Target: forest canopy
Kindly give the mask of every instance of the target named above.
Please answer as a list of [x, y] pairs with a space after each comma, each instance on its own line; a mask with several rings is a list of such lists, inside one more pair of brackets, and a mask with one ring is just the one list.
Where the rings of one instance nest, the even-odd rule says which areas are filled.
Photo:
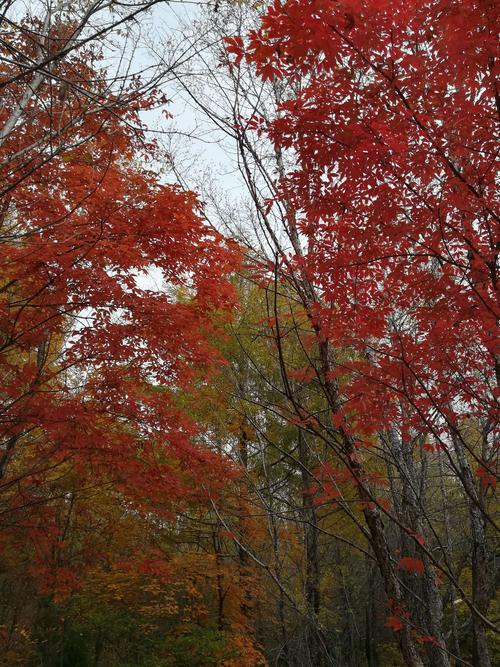
[[302, 0], [189, 2], [158, 0], [0, 0], [0, 608], [0, 665], [40, 667], [492, 667], [500, 662], [500, 563], [498, 483], [500, 370], [498, 281], [500, 240], [498, 188], [500, 99], [498, 74], [500, 9], [495, 0]]

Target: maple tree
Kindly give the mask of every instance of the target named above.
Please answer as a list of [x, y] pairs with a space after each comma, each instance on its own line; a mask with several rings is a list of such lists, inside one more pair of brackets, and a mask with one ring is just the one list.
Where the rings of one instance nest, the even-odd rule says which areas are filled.
[[[87, 46], [56, 64], [28, 100], [17, 123], [10, 123], [17, 113], [18, 101], [34, 82], [13, 77], [8, 64], [2, 65], [1, 80], [8, 82], [0, 119], [4, 130], [0, 150], [2, 197], [0, 279], [0, 373], [2, 542], [9, 550], [25, 542], [32, 575], [56, 597], [79, 587], [79, 570], [57, 563], [68, 526], [59, 518], [72, 494], [64, 489], [64, 480], [75, 475], [81, 488], [109, 486], [137, 511], [172, 517], [173, 508], [213, 494], [230, 472], [225, 458], [196, 441], [198, 429], [176, 397], [198, 382], [222, 360], [211, 342], [234, 302], [232, 289], [225, 277], [236, 267], [239, 254], [203, 221], [196, 195], [160, 181], [153, 162], [162, 158], [156, 146], [146, 139], [139, 112], [154, 104], [154, 96], [120, 98], [110, 93], [98, 50]], [[42, 26], [36, 21], [29, 23], [4, 46], [4, 51], [36, 48], [30, 36]], [[54, 25], [43, 48], [49, 51], [71, 26]], [[68, 76], [72, 84], [62, 93], [63, 83]], [[89, 553], [97, 548], [94, 536]], [[99, 102], [106, 93], [107, 104]]]
[[[117, 474], [128, 450], [137, 467], [154, 461], [158, 480], [171, 468], [167, 460], [187, 446], [192, 470], [203, 462], [188, 443], [193, 429], [172, 402], [168, 389], [180, 388], [217, 360], [207, 340], [217, 323], [210, 313], [231, 305], [233, 296], [223, 276], [234, 267], [235, 252], [223, 244], [221, 237], [203, 223], [195, 195], [161, 183], [149, 162], [156, 158], [154, 145], [145, 141], [143, 132], [129, 127], [142, 128], [137, 112], [153, 102], [145, 99], [109, 110], [98, 108], [79, 117], [78, 128], [70, 124], [71, 146], [65, 133], [53, 139], [50, 161], [37, 148], [54, 119], [76, 117], [85, 97], [76, 91], [68, 98], [62, 96], [50, 83], [40, 85], [37, 98], [26, 108], [30, 132], [24, 122], [9, 133], [2, 146], [4, 201], [2, 220], [2, 247], [1, 354], [2, 372], [3, 476], [20, 439], [31, 438], [38, 462], [45, 449], [62, 461], [74, 455], [110, 463], [118, 451]], [[76, 58], [61, 65], [95, 90], [106, 85], [94, 68], [99, 57], [88, 50], [85, 64]], [[180, 302], [164, 290], [141, 286], [151, 270], [171, 289], [177, 286], [189, 291], [191, 298]], [[27, 145], [33, 153], [27, 166], [23, 148]], [[143, 442], [142, 463], [137, 455], [138, 442]], [[3, 119], [9, 118], [9, 104], [2, 108]], [[23, 91], [10, 90], [12, 101]], [[164, 391], [153, 390], [160, 383]]]
[[[339, 449], [359, 489], [365, 517], [389, 597], [400, 606], [401, 592], [390, 563], [381, 521], [385, 508], [367, 491], [362, 452], [400, 423], [402, 443], [422, 437], [427, 447], [443, 449], [468, 498], [474, 561], [473, 593], [474, 661], [490, 665], [486, 640], [488, 598], [486, 524], [495, 520], [485, 509], [484, 489], [496, 480], [498, 397], [497, 299], [498, 211], [495, 196], [496, 129], [498, 122], [498, 93], [495, 76], [497, 6], [487, 1], [463, 4], [446, 0], [426, 3], [295, 1], [273, 3], [246, 42], [240, 37], [226, 39], [237, 66], [244, 60], [254, 65], [263, 80], [285, 80], [288, 91], [272, 121], [255, 114], [247, 123], [269, 136], [277, 151], [292, 151], [297, 164], [281, 180], [272, 201], [288, 203], [288, 221], [295, 257], [280, 259], [304, 281], [303, 296], [323, 351], [322, 377], [332, 411], [332, 421], [341, 442]], [[428, 581], [428, 594], [434, 598], [430, 621], [435, 637], [433, 664], [448, 664], [439, 631], [440, 601], [434, 584]], [[406, 664], [421, 664], [407, 618], [402, 619], [401, 646]], [[434, 577], [432, 563], [409, 556], [403, 561], [412, 571]], [[473, 421], [484, 440], [480, 454], [470, 448], [465, 432]], [[352, 350], [351, 359], [336, 363], [327, 346]], [[293, 241], [293, 232], [304, 239], [305, 252]], [[479, 482], [473, 482], [473, 469], [479, 470]]]

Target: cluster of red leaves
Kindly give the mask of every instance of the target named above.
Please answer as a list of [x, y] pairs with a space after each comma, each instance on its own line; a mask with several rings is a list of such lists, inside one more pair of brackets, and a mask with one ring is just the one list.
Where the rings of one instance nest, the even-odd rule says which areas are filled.
[[[210, 342], [235, 299], [226, 277], [238, 263], [238, 251], [204, 223], [195, 195], [162, 182], [149, 164], [161, 157], [155, 146], [146, 140], [138, 113], [155, 101], [135, 98], [133, 88], [113, 97], [96, 54], [88, 49], [55, 63], [51, 74], [28, 100], [0, 148], [0, 190], [3, 204], [0, 219], [0, 412], [1, 475], [9, 525], [44, 526], [45, 538], [51, 537], [50, 488], [59, 471], [71, 469], [96, 485], [103, 479], [144, 507], [167, 512], [172, 503], [187, 502], [222, 484], [229, 467], [219, 455], [196, 443], [197, 428], [180, 404], [178, 393], [189, 391], [222, 361]], [[5, 128], [17, 112], [28, 83], [5, 58], [0, 71], [3, 99], [0, 126]], [[13, 37], [11, 47], [27, 53], [36, 48], [28, 28], [25, 37]], [[34, 507], [43, 507], [44, 517], [37, 523]]]
[[440, 445], [461, 419], [471, 416], [498, 423], [498, 288], [499, 213], [495, 190], [498, 161], [496, 134], [498, 95], [494, 71], [498, 56], [498, 3], [486, 0], [463, 3], [456, 0], [435, 0], [425, 3], [378, 0], [294, 0], [276, 1], [263, 18], [259, 29], [251, 33], [247, 43], [228, 41], [228, 51], [254, 65], [262, 78], [278, 77], [291, 82], [302, 79], [267, 126], [268, 137], [281, 149], [293, 148], [298, 166], [281, 182], [278, 196], [287, 200], [301, 215], [300, 230], [307, 238], [308, 253], [299, 266], [322, 291], [315, 315], [322, 332], [338, 347], [352, 349], [356, 360], [342, 368], [352, 379], [345, 385], [353, 432], [370, 435], [401, 419], [401, 404], [404, 408], [405, 436], [413, 427]]
[[408, 556], [400, 559], [398, 565], [398, 567], [402, 570], [420, 575], [423, 575], [425, 572], [425, 567], [423, 561], [419, 559], [413, 558]]

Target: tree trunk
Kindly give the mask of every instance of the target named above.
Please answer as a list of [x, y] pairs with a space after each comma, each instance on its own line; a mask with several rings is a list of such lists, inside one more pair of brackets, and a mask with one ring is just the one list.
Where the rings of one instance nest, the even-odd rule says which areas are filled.
[[[443, 460], [442, 451], [438, 451], [439, 477], [443, 511], [447, 551], [450, 559], [453, 557], [453, 545], [451, 537], [450, 515], [447, 495], [444, 482], [445, 474], [443, 467]], [[451, 631], [453, 651], [457, 664], [461, 664], [461, 653], [458, 630], [457, 612], [455, 602], [455, 589], [450, 582], [448, 589], [448, 594], [450, 601]]]
[[[394, 566], [380, 511], [374, 504], [371, 495], [365, 485], [365, 473], [362, 464], [357, 458], [354, 438], [341, 426], [336, 429], [336, 434], [340, 439], [343, 452], [356, 484], [358, 498], [363, 509], [363, 513], [368, 532], [367, 536], [380, 570], [388, 600], [392, 601], [392, 605], [404, 608], [404, 601], [399, 580]], [[320, 337], [322, 333], [318, 332], [321, 369], [326, 394], [332, 414], [336, 414], [339, 409], [339, 400], [338, 389], [335, 383], [329, 379], [332, 365], [330, 358], [328, 342]], [[416, 645], [411, 633], [411, 627], [402, 619], [403, 626], [398, 633], [398, 639], [400, 648], [406, 667], [423, 667], [422, 661], [417, 650]]]
[[302, 505], [304, 540], [305, 562], [305, 592], [307, 615], [306, 640], [311, 663], [316, 667], [321, 667], [324, 663], [325, 644], [320, 630], [318, 618], [320, 607], [320, 569], [318, 557], [318, 546], [317, 513], [311, 488], [313, 480], [310, 474], [310, 460], [308, 446], [303, 433], [299, 428], [298, 435], [298, 450], [302, 482]]
[[[413, 540], [409, 539], [405, 531], [401, 531], [402, 555], [408, 555], [421, 559], [424, 564], [424, 572], [421, 580], [423, 597], [425, 602], [425, 609], [422, 609], [421, 622], [426, 629], [425, 633], [434, 639], [435, 643], [428, 643], [426, 647], [430, 663], [434, 667], [450, 667], [443, 627], [443, 613], [441, 596], [436, 581], [436, 570], [425, 553], [419, 553]], [[422, 518], [423, 506], [417, 490], [420, 486], [413, 453], [415, 442], [403, 442], [393, 428], [388, 433], [390, 448], [390, 452], [401, 477], [401, 521], [406, 528], [419, 535], [424, 536], [424, 523]]]
[[[242, 594], [240, 608], [242, 615], [246, 622], [250, 621], [252, 602], [252, 597], [251, 584], [249, 580], [250, 572], [250, 560], [247, 552], [243, 547], [238, 547], [239, 571], [239, 578], [241, 593]], [[242, 483], [239, 494], [238, 521], [239, 530], [241, 535], [245, 535], [246, 531], [246, 517], [248, 509], [246, 497], [248, 490], [246, 483]], [[241, 464], [246, 471], [248, 468], [248, 439], [244, 423], [242, 425], [238, 446], [238, 452]]]
[[[463, 444], [459, 435], [455, 434], [453, 438], [454, 449], [456, 454], [462, 482], [466, 491], [471, 530], [472, 544], [472, 600], [475, 607], [483, 616], [487, 615], [489, 600], [489, 567], [485, 520], [480, 508], [480, 499], [474, 483], [472, 472], [464, 450]], [[475, 667], [491, 667], [491, 661], [489, 653], [485, 624], [477, 614], [472, 614], [473, 642], [473, 663]]]
[[375, 633], [374, 629], [376, 616], [375, 593], [375, 573], [374, 568], [371, 562], [366, 562], [367, 578], [368, 579], [366, 589], [367, 593], [367, 597], [365, 609], [365, 654], [367, 662], [367, 667], [380, 667], [380, 663], [378, 655]]

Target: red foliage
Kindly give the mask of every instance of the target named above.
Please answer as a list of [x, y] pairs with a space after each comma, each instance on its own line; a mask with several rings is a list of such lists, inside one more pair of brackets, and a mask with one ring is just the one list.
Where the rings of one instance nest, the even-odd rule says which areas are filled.
[[392, 629], [396, 632], [400, 631], [403, 627], [403, 623], [402, 622], [398, 617], [394, 616], [389, 616], [386, 621], [385, 626], [386, 627], [388, 627]]
[[[321, 292], [321, 302], [315, 305], [315, 316], [322, 333], [335, 345], [357, 351], [354, 361], [344, 363], [351, 429], [363, 438], [402, 420], [405, 440], [414, 432], [428, 434], [428, 446], [447, 446], [460, 421], [471, 417], [498, 424], [498, 300], [497, 277], [500, 220], [496, 196], [498, 99], [493, 63], [498, 55], [497, 32], [499, 5], [489, 0], [464, 3], [453, 0], [433, 0], [427, 3], [376, 0], [291, 0], [274, 3], [244, 46], [233, 41], [227, 49], [255, 65], [263, 80], [273, 75], [292, 83], [302, 77], [301, 86], [288, 86], [289, 95], [266, 130], [276, 147], [293, 150], [297, 166], [281, 181], [277, 197], [286, 199], [300, 215], [300, 227], [308, 252], [299, 265]], [[483, 476], [483, 483], [492, 484], [492, 478]]]
[[[178, 400], [179, 391], [190, 392], [221, 359], [210, 343], [234, 298], [226, 276], [238, 263], [237, 251], [203, 221], [196, 195], [163, 183], [149, 164], [162, 155], [147, 141], [138, 114], [155, 100], [137, 100], [130, 90], [115, 98], [108, 91], [105, 72], [98, 70], [98, 56], [88, 48], [54, 65], [53, 76], [41, 84], [0, 147], [1, 189], [4, 203], [0, 219], [0, 405], [2, 458], [0, 476], [9, 494], [9, 516], [28, 508], [51, 502], [44, 485], [69, 467], [94, 485], [105, 479], [138, 504], [166, 512], [173, 502], [188, 502], [221, 484], [229, 470], [222, 457], [195, 442], [197, 429]], [[5, 127], [27, 85], [23, 79], [11, 82], [3, 91], [0, 126]], [[52, 541], [50, 508], [45, 507], [40, 546]], [[0, 75], [4, 82], [14, 73], [3, 63]], [[38, 530], [33, 511], [26, 530]], [[29, 41], [14, 46], [29, 51]], [[63, 575], [59, 588], [70, 579]]]
[[417, 574], [422, 576], [425, 572], [425, 568], [424, 564], [422, 560], [410, 557], [404, 557], [399, 560], [398, 566], [399, 568], [408, 572]]
[[482, 485], [487, 488], [490, 487], [496, 490], [497, 479], [494, 475], [490, 473], [483, 467], [479, 467], [476, 472], [477, 477], [479, 478]]

